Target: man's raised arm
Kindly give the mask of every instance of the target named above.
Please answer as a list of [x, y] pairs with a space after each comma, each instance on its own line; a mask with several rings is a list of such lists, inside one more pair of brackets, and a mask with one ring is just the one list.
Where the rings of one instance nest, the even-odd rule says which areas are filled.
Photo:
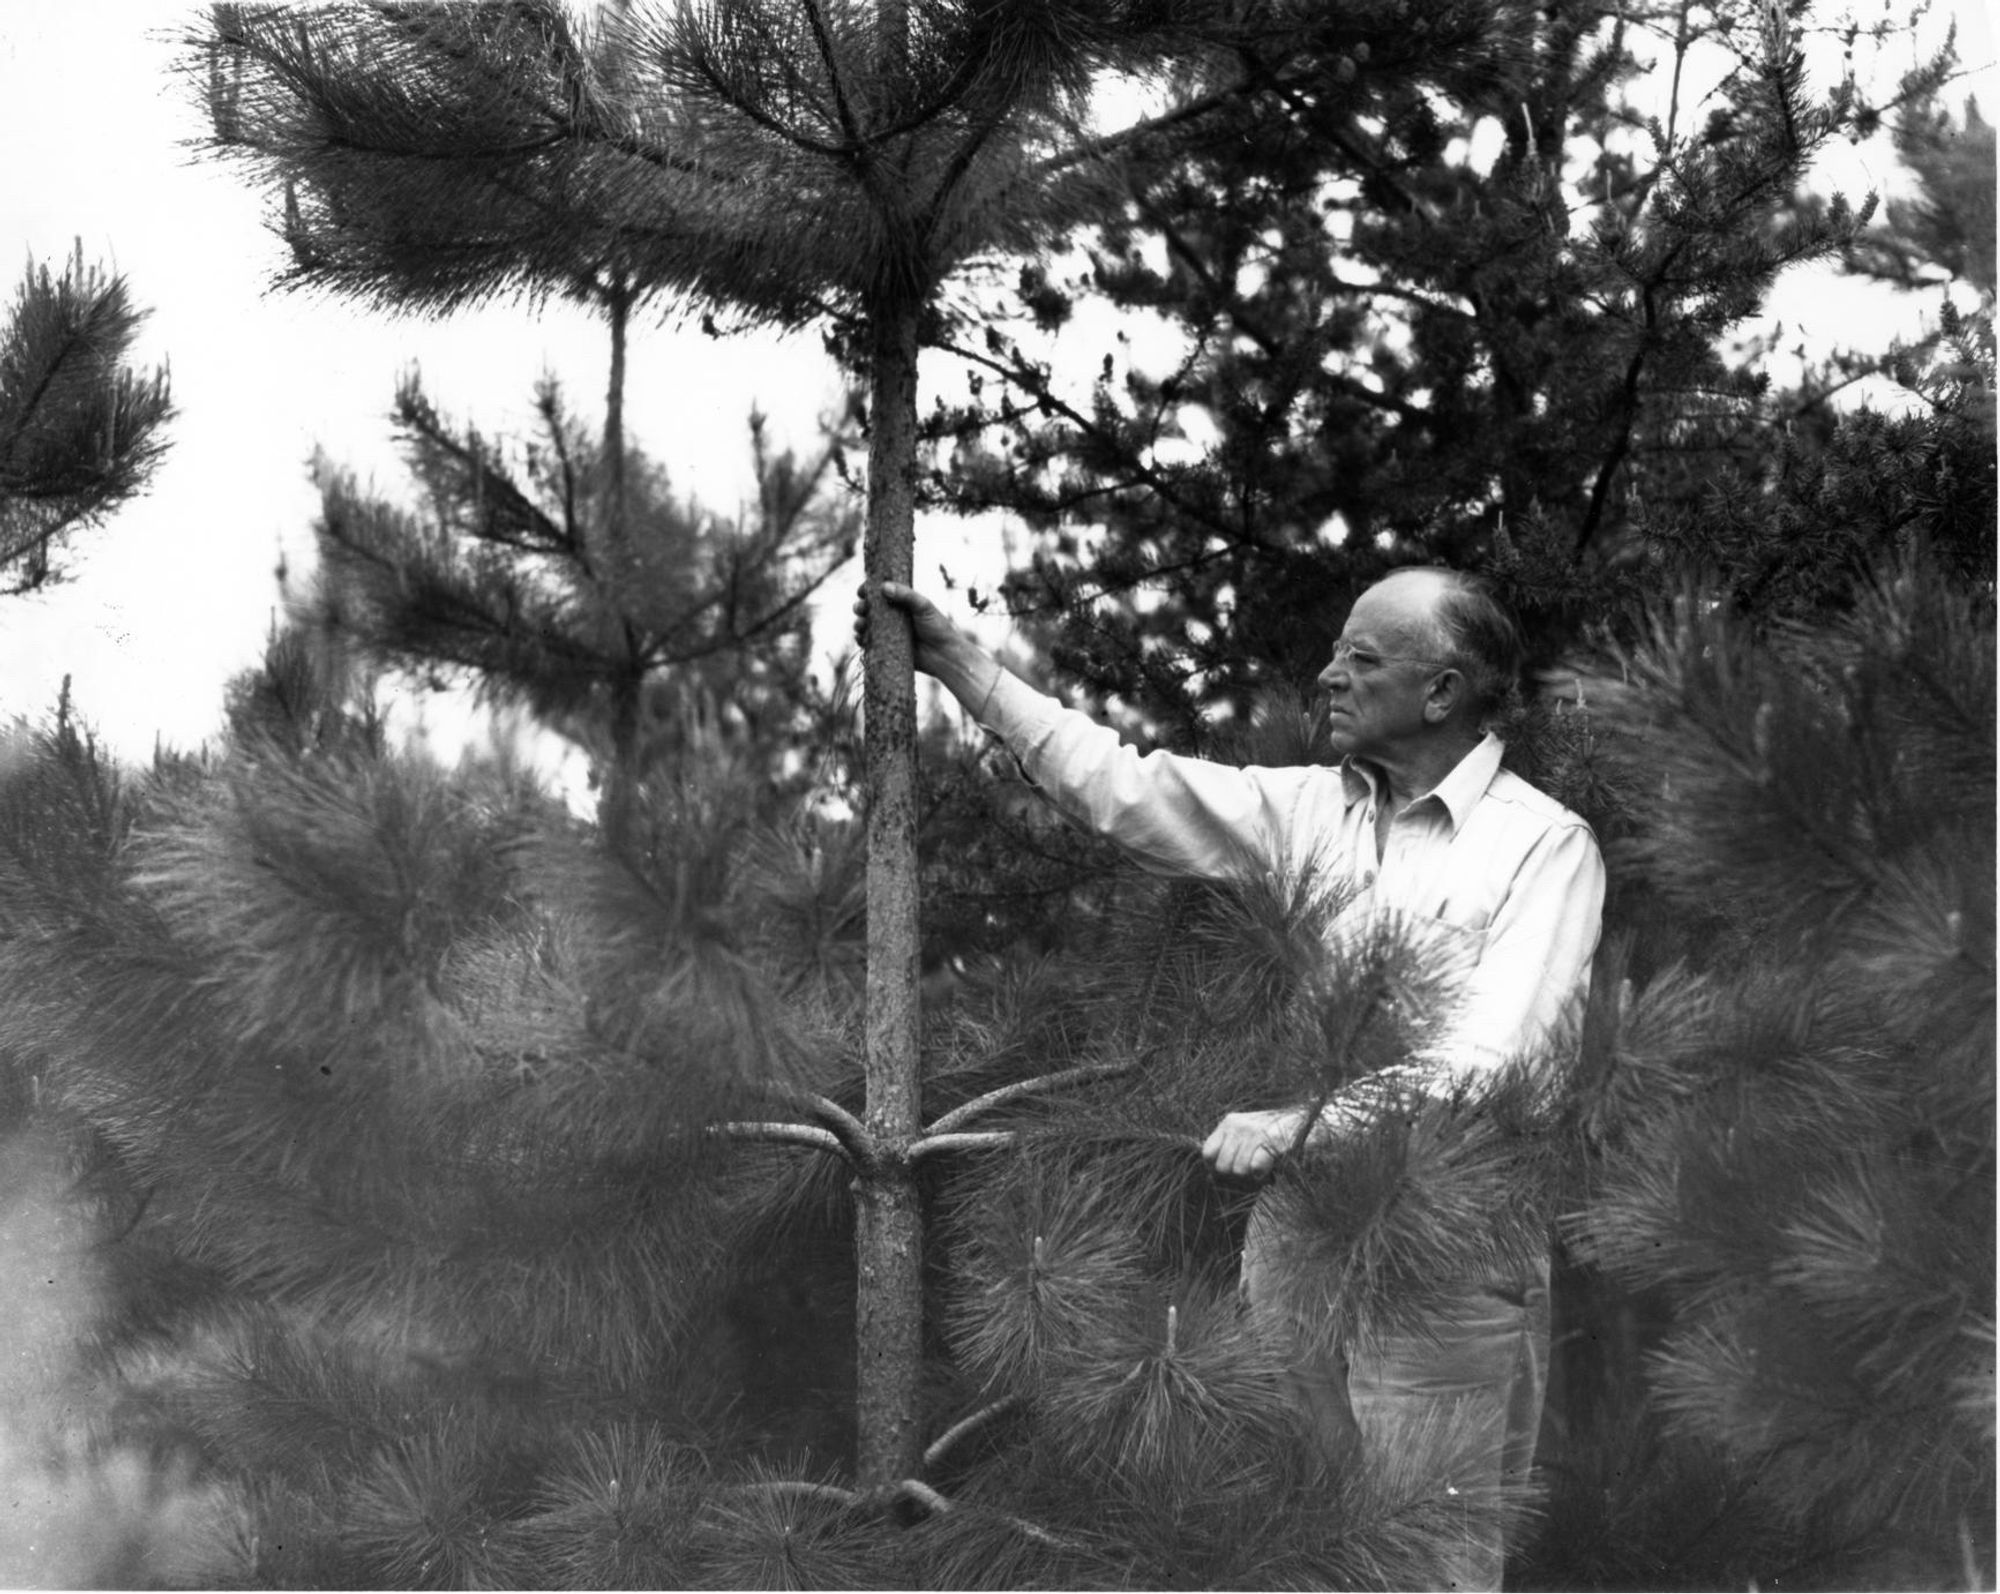
[[[879, 589], [884, 601], [910, 616], [916, 668], [942, 683], [973, 718], [1001, 739], [1032, 783], [1071, 819], [1122, 846], [1141, 863], [1164, 874], [1234, 879], [1284, 864], [1280, 839], [1289, 832], [1311, 769], [1244, 769], [1164, 752], [1141, 755], [1107, 727], [1030, 687], [951, 623], [931, 601], [907, 586], [884, 582]], [[866, 597], [856, 603], [855, 637], [865, 647], [869, 631]]]

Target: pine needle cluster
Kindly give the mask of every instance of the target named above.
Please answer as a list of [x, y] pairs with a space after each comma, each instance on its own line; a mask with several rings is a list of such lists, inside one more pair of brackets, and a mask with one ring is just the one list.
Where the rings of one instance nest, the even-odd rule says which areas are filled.
[[125, 279], [85, 263], [80, 242], [59, 276], [32, 264], [0, 329], [0, 593], [22, 594], [61, 578], [55, 556], [69, 538], [142, 491], [166, 450], [162, 429], [173, 413], [165, 371], [142, 372], [125, 363], [144, 314], [134, 303]]

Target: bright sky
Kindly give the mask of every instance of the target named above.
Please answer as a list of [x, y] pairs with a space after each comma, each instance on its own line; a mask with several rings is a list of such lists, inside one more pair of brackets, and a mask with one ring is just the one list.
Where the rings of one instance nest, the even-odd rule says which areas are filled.
[[[174, 35], [197, 20], [193, 8], [138, 0], [0, 0], [0, 147], [11, 152], [0, 180], [0, 292], [10, 298], [29, 259], [60, 264], [80, 237], [86, 256], [125, 273], [138, 302], [153, 308], [138, 358], [170, 365], [178, 417], [151, 493], [75, 543], [70, 582], [41, 597], [0, 601], [0, 720], [45, 713], [68, 674], [79, 706], [123, 755], [144, 758], [156, 739], [189, 748], [215, 732], [224, 681], [257, 658], [278, 600], [272, 573], [282, 554], [296, 573], [308, 567], [316, 500], [305, 471], [316, 446], [393, 491], [403, 482], [384, 419], [398, 374], [414, 361], [439, 405], [491, 432], [525, 429], [532, 383], [545, 368], [561, 374], [587, 415], [599, 411], [606, 355], [601, 331], [573, 311], [496, 308], [441, 322], [384, 318], [344, 303], [266, 292], [283, 252], [265, 225], [265, 204], [228, 165], [193, 159], [184, 145], [202, 126], [189, 89], [170, 74]], [[745, 418], [754, 403], [769, 415], [776, 440], [811, 447], [818, 413], [838, 403], [838, 383], [815, 337], [711, 340], [689, 329], [659, 328], [634, 341], [629, 410], [635, 435], [689, 490], [720, 508], [733, 507], [747, 486]], [[1782, 310], [1795, 331], [1852, 339], [1860, 315], [1855, 287], [1826, 274], [1795, 286]], [[1993, 62], [1992, 29], [1978, 0], [1960, 0], [1962, 58], [1979, 66]], [[1832, 178], [1856, 194], [1891, 178], [1882, 152], [1863, 148]], [[967, 558], [960, 530], [930, 527], [918, 568]], [[1903, 330], [1915, 331], [1922, 306], [1894, 311]], [[1991, 72], [1977, 85], [1992, 116]]]

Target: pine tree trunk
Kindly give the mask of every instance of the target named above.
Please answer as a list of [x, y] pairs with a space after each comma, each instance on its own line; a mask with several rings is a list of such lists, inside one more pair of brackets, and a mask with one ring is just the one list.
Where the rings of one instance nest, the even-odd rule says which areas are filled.
[[604, 768], [597, 812], [598, 827], [605, 847], [614, 853], [623, 853], [636, 829], [639, 746], [644, 684], [643, 672], [632, 672], [613, 682], [609, 729], [609, 751]]
[[[873, 599], [864, 699], [867, 777], [866, 1122], [881, 1155], [856, 1178], [858, 1481], [863, 1489], [883, 1488], [915, 1473], [920, 1455], [918, 1392], [921, 1346], [921, 1210], [906, 1151], [919, 1129], [919, 1065], [917, 817], [914, 677], [910, 628], [902, 614]], [[875, 307], [870, 382], [869, 503], [863, 566], [871, 589], [884, 580], [910, 582], [913, 562], [917, 339], [917, 305], [901, 300]]]
[[[604, 296], [611, 337], [610, 364], [603, 435], [605, 481], [603, 550], [600, 555], [600, 580], [626, 568], [626, 449], [624, 431], [624, 392], [627, 368], [627, 336], [632, 298], [621, 279]], [[598, 823], [606, 845], [614, 852], [624, 850], [635, 825], [638, 749], [644, 682], [644, 666], [635, 666], [632, 677], [614, 682], [610, 729], [610, 751], [598, 807]], [[633, 641], [627, 626], [627, 646]]]
[[611, 547], [622, 550], [626, 505], [626, 447], [624, 437], [624, 393], [627, 365], [627, 337], [632, 296], [621, 280], [605, 294], [611, 341], [603, 441], [608, 475], [607, 507]]

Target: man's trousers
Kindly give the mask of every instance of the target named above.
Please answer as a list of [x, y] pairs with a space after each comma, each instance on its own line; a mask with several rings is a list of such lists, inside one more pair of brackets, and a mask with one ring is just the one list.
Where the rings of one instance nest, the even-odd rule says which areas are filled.
[[1421, 1331], [1376, 1335], [1366, 1342], [1319, 1349], [1324, 1332], [1289, 1318], [1270, 1287], [1287, 1261], [1261, 1200], [1252, 1215], [1243, 1261], [1243, 1289], [1253, 1318], [1278, 1339], [1298, 1409], [1324, 1451], [1351, 1464], [1357, 1445], [1364, 1465], [1380, 1466], [1390, 1456], [1408, 1465], [1417, 1449], [1433, 1450], [1438, 1491], [1467, 1497], [1467, 1519], [1462, 1538], [1439, 1565], [1433, 1588], [1455, 1590], [1500, 1590], [1506, 1548], [1500, 1499], [1518, 1501], [1526, 1492], [1543, 1405], [1549, 1344], [1548, 1266], [1546, 1260], [1526, 1279], [1468, 1281]]

